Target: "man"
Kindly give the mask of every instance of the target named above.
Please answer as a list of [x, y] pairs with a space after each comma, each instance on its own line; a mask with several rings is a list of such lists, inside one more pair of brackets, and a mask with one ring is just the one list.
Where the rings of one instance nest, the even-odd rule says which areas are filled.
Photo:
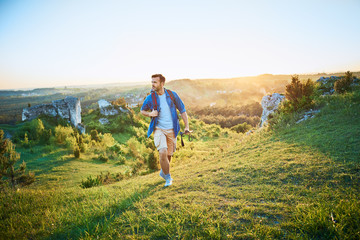
[[[189, 129], [188, 117], [183, 102], [175, 92], [164, 89], [165, 77], [160, 74], [156, 74], [152, 76], [152, 87], [151, 94], [146, 97], [141, 109], [141, 114], [152, 118], [149, 127], [147, 135], [149, 137], [154, 131], [154, 143], [159, 152], [160, 158], [161, 171], [159, 175], [166, 180], [165, 187], [172, 185], [172, 180], [170, 173], [170, 164], [171, 158], [176, 149], [176, 139], [180, 129], [179, 121], [176, 109], [178, 109], [185, 124], [185, 128], [184, 131], [186, 134], [190, 132]], [[157, 106], [157, 110], [153, 108]]]

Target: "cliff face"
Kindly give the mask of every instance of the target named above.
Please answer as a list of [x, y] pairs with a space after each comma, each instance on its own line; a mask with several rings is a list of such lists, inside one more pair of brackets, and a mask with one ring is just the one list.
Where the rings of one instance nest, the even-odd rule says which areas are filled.
[[55, 100], [50, 104], [42, 104], [26, 108], [23, 109], [22, 116], [22, 121], [31, 120], [37, 118], [40, 114], [44, 114], [53, 117], [58, 116], [62, 118], [70, 121], [72, 125], [78, 128], [82, 131], [81, 116], [81, 108], [80, 99], [68, 96], [64, 98], [66, 99]]

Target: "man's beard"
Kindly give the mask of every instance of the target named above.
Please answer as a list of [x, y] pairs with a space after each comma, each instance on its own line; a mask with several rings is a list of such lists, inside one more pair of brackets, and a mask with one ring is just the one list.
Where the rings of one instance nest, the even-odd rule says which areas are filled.
[[158, 92], [161, 88], [162, 87], [155, 88], [157, 87], [152, 87], [152, 89], [156, 92]]

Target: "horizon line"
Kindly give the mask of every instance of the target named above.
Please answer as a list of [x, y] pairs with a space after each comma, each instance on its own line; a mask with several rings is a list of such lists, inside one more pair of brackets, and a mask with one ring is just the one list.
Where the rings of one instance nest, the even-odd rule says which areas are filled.
[[[62, 85], [47, 87], [38, 87], [20, 88], [16, 88], [4, 89], [0, 88], [0, 91], [31, 91], [37, 89], [43, 89], [64, 88], [72, 88], [81, 87], [83, 88], [88, 87], [93, 88], [97, 86], [102, 86], [120, 84], [134, 85], [145, 84], [148, 82], [146, 81], [136, 81], [132, 82], [128, 81], [119, 81], [117, 82], [100, 83], [86, 84], [87, 85], [82, 84], [66, 85]], [[240, 76], [236, 77], [214, 78], [193, 78], [195, 79], [187, 78], [182, 78], [167, 80], [165, 81], [169, 82], [187, 79], [188, 80], [203, 80], [230, 79], [244, 78], [253, 77], [257, 77], [265, 75], [279, 76], [283, 76], [290, 75], [288, 76], [297, 75], [322, 75], [339, 74], [347, 72], [345, 71], [338, 71], [334, 72], [322, 72], [300, 73], [286, 74], [282, 74], [264, 73], [256, 75]], [[349, 72], [356, 73], [360, 73], [360, 69], [356, 71], [351, 71]]]

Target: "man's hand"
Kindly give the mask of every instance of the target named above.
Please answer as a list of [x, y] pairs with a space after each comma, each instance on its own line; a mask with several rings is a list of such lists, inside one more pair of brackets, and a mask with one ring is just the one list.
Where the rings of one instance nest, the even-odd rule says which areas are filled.
[[184, 134], [188, 134], [192, 132], [192, 131], [189, 130], [189, 126], [188, 117], [186, 112], [183, 112], [181, 115], [182, 118], [185, 124], [184, 133]]
[[189, 127], [185, 127], [184, 132], [184, 134], [189, 134], [193, 132], [189, 130]]
[[158, 111], [153, 109], [152, 112], [149, 113], [149, 117], [157, 117], [158, 115]]

